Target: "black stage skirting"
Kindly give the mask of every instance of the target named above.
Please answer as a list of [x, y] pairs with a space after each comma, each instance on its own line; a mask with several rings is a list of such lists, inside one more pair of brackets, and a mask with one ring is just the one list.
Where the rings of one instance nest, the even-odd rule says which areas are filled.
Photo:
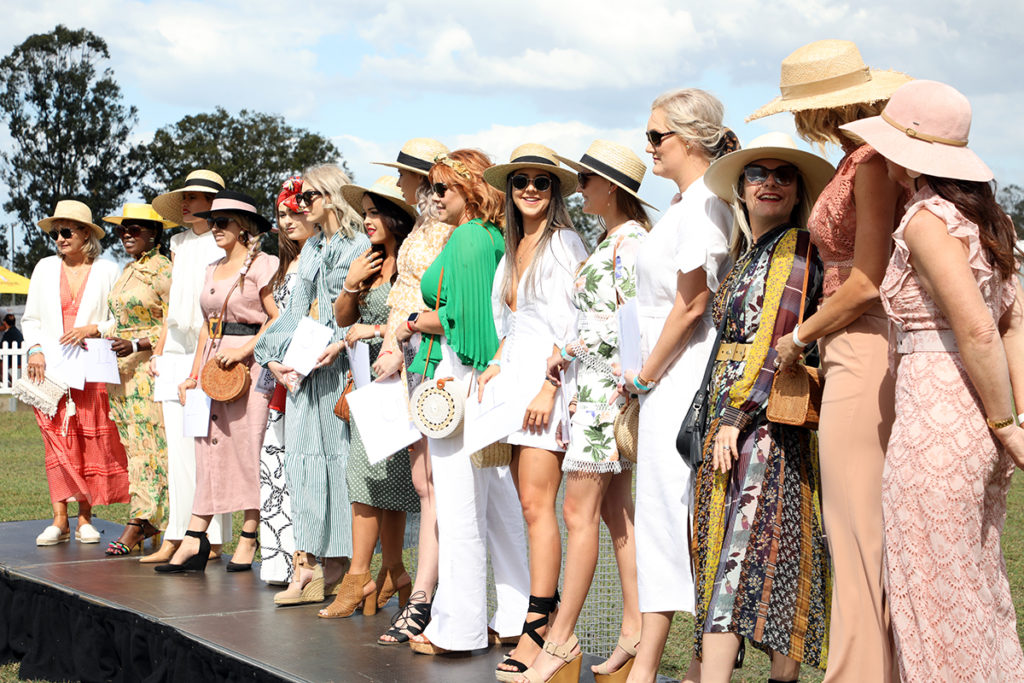
[[[107, 543], [119, 535], [121, 526], [96, 519], [104, 540], [96, 546], [74, 542], [39, 548], [33, 540], [49, 522], [43, 521], [0, 523], [0, 661], [21, 660], [21, 677], [54, 680], [114, 681], [293, 681], [437, 682], [494, 681], [493, 671], [507, 649], [495, 647], [462, 657], [433, 657], [414, 654], [407, 646], [380, 647], [375, 641], [398, 609], [396, 599], [374, 616], [332, 620], [318, 619], [315, 614], [322, 604], [276, 608], [271, 597], [280, 588], [264, 585], [257, 573], [227, 574], [223, 562], [211, 562], [204, 574], [161, 576], [137, 561], [138, 555], [108, 559], [103, 553]], [[581, 681], [592, 681], [588, 665], [600, 660], [587, 656]]]

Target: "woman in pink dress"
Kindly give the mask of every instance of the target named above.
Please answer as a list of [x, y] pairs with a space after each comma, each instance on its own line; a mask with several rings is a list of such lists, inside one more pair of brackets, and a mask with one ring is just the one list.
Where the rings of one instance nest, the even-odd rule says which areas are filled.
[[932, 81], [912, 81], [896, 91], [881, 115], [844, 126], [883, 154], [891, 177], [915, 193], [894, 236], [895, 250], [881, 287], [882, 300], [891, 323], [896, 376], [896, 417], [888, 445], [882, 487], [888, 595], [901, 681], [1024, 681], [1024, 657], [1017, 634], [1014, 608], [1000, 542], [1006, 515], [1006, 498], [1014, 465], [1024, 466], [1024, 431], [1017, 424], [1012, 406], [1024, 406], [1024, 303], [1016, 273], [1020, 264], [1013, 223], [994, 200], [991, 171], [967, 146], [972, 111], [966, 98], [952, 87]]
[[259, 476], [260, 456], [274, 383], [262, 380], [262, 369], [251, 360], [254, 346], [270, 320], [276, 316], [271, 283], [278, 266], [278, 258], [259, 252], [260, 235], [270, 230], [271, 223], [256, 212], [254, 199], [242, 193], [224, 190], [215, 195], [210, 212], [195, 214], [209, 221], [215, 241], [225, 252], [225, 258], [208, 265], [200, 302], [207, 325], [202, 330], [190, 377], [179, 386], [179, 398], [184, 405], [186, 391], [198, 387], [201, 370], [211, 360], [226, 368], [241, 362], [249, 369], [251, 382], [247, 394], [231, 402], [211, 401], [208, 436], [196, 439], [196, 489], [189, 528], [170, 563], [154, 567], [157, 572], [168, 573], [205, 569], [210, 545], [205, 532], [214, 515], [244, 510], [244, 521], [240, 540], [226, 571], [249, 571], [255, 552], [260, 503]]

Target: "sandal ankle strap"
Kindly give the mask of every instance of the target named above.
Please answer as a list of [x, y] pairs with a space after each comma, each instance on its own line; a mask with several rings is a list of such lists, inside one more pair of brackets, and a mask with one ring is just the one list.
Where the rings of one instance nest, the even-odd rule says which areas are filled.
[[257, 532], [249, 532], [244, 530], [240, 532], [240, 537], [252, 539], [257, 539]]
[[578, 646], [578, 640], [574, 633], [563, 644], [557, 644], [551, 641], [544, 641], [543, 650], [550, 655], [567, 662], [573, 659], [572, 650]]
[[188, 536], [200, 539], [206, 538], [207, 535], [205, 531], [186, 530], [185, 535]]

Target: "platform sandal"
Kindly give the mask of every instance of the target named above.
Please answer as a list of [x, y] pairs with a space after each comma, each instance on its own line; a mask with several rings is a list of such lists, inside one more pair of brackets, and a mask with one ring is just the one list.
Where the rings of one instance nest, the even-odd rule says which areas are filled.
[[531, 683], [578, 683], [580, 675], [582, 660], [582, 652], [579, 646], [577, 638], [573, 633], [565, 643], [559, 644], [547, 641], [543, 644], [543, 652], [563, 661], [547, 680], [537, 671], [531, 667], [526, 670], [521, 674], [517, 674], [516, 678], [524, 678]]
[[640, 639], [639, 633], [628, 637], [623, 635], [619, 637], [617, 647], [626, 653], [629, 657], [616, 671], [608, 671], [607, 660], [593, 669], [595, 683], [625, 683], [634, 663]]
[[[540, 648], [544, 647], [545, 640], [539, 635], [538, 631], [549, 623], [550, 614], [556, 610], [561, 597], [556, 589], [554, 596], [546, 598], [530, 595], [528, 613], [543, 615], [533, 620], [524, 622], [523, 633], [536, 643]], [[515, 668], [511, 670], [496, 668], [495, 673], [496, 680], [506, 683], [511, 683], [529, 668], [526, 664], [508, 655], [502, 664]]]
[[184, 562], [180, 564], [168, 563], [155, 566], [154, 570], [159, 573], [177, 573], [193, 571], [204, 572], [209, 559], [210, 545], [206, 532], [187, 530], [184, 536], [194, 537], [199, 539], [199, 548], [196, 554], [190, 557]]
[[[275, 594], [274, 603], [279, 606], [307, 604], [318, 602], [322, 602], [325, 598], [323, 569], [321, 564], [310, 567], [306, 559], [306, 553], [299, 551], [293, 551], [293, 580], [288, 588]], [[300, 583], [303, 569], [312, 571], [312, 577], [304, 584]]]
[[[410, 599], [406, 606], [393, 617], [390, 627], [376, 642], [381, 646], [391, 646], [409, 642], [411, 636], [417, 636], [423, 633], [430, 620], [430, 612], [432, 603], [426, 601], [426, 593], [418, 590]], [[385, 640], [384, 636], [388, 636], [395, 640]]]
[[327, 607], [318, 612], [318, 617], [327, 619], [344, 618], [350, 617], [361, 604], [364, 616], [371, 616], [377, 612], [376, 585], [372, 579], [369, 571], [359, 574], [347, 573], [343, 579], [335, 600]]

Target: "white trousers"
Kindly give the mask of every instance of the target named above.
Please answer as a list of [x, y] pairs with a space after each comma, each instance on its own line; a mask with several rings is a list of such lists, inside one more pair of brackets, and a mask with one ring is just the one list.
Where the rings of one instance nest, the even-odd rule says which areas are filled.
[[[462, 439], [460, 435], [451, 438], [429, 441], [436, 504], [439, 541], [439, 580], [431, 611], [431, 620], [425, 633], [432, 643], [451, 650], [464, 651], [487, 647], [487, 553], [488, 547], [496, 587], [497, 609], [489, 625], [503, 637], [520, 634], [528, 609], [529, 573], [524, 525], [519, 502], [508, 466], [479, 469], [472, 465], [469, 453], [462, 452]], [[465, 383], [471, 381], [473, 369], [458, 362], [450, 348], [445, 345], [443, 360], [434, 376], [453, 376]]]
[[[191, 518], [196, 481], [195, 472], [195, 438], [183, 436], [183, 407], [177, 401], [167, 401], [162, 404], [168, 454], [168, 466], [167, 470], [169, 509], [164, 539], [175, 541], [183, 539]], [[223, 514], [213, 516], [207, 531], [210, 544], [222, 544], [230, 541], [232, 537], [232, 514]], [[175, 351], [171, 349], [173, 337], [169, 334], [163, 355], [175, 355]], [[178, 355], [187, 355], [191, 358], [191, 353], [178, 352]]]

